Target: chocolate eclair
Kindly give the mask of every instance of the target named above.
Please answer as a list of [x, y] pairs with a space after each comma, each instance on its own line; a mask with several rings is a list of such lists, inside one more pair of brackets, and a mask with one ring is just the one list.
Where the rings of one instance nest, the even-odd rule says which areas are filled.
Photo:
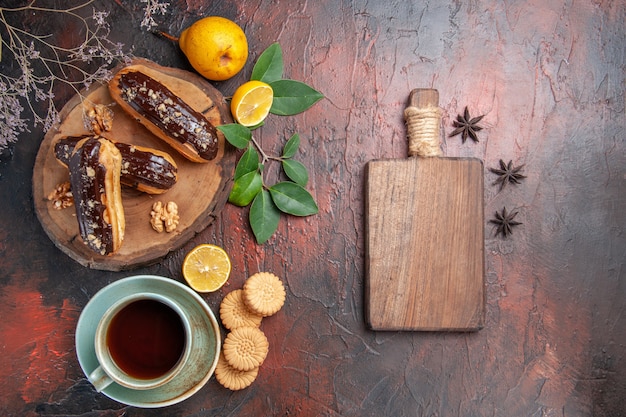
[[207, 162], [212, 160], [217, 156], [218, 142], [217, 130], [203, 114], [193, 109], [180, 97], [157, 80], [146, 74], [137, 66], [129, 66], [117, 72], [109, 83], [109, 91], [114, 100], [132, 117], [138, 121], [155, 135], [166, 142], [188, 159], [195, 162]]
[[[122, 159], [122, 164], [120, 180], [123, 185], [151, 194], [162, 194], [171, 188], [177, 181], [178, 171], [176, 163], [169, 154], [156, 149], [117, 142], [110, 140], [120, 152]], [[71, 155], [78, 142], [86, 138], [88, 136], [67, 136], [58, 139], [54, 145], [54, 152], [57, 159], [61, 164], [68, 166]]]
[[68, 165], [70, 176], [70, 180], [75, 206], [80, 235], [85, 244], [96, 253], [103, 255], [108, 255], [117, 251], [120, 247], [124, 238], [125, 224], [124, 210], [122, 204], [120, 176], [122, 165], [122, 160], [120, 152], [113, 143], [102, 137], [87, 137], [77, 143], [75, 148], [70, 157]]

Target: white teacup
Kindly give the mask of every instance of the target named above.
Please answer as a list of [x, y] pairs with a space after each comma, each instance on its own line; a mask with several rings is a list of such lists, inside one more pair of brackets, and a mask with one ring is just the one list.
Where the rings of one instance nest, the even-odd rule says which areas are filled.
[[189, 315], [175, 300], [157, 293], [138, 293], [123, 298], [111, 306], [104, 314], [98, 324], [95, 335], [95, 351], [99, 366], [87, 376], [99, 393], [114, 382], [125, 387], [136, 390], [145, 390], [159, 387], [173, 380], [187, 364], [193, 345], [193, 341]]

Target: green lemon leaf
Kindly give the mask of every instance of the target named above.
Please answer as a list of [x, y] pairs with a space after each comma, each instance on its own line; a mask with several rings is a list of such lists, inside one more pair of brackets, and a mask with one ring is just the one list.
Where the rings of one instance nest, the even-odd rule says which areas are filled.
[[282, 78], [283, 70], [283, 57], [281, 48], [278, 43], [273, 43], [260, 55], [255, 64], [250, 79], [264, 82], [269, 84]]
[[311, 194], [301, 186], [293, 182], [285, 181], [276, 184], [269, 189], [270, 194], [278, 209], [285, 213], [297, 216], [306, 216], [314, 214], [318, 212], [318, 208]]
[[263, 244], [270, 238], [277, 229], [280, 218], [280, 212], [273, 202], [269, 192], [265, 190], [257, 194], [250, 207], [249, 220], [250, 224], [258, 244]]
[[301, 162], [291, 159], [286, 159], [282, 161], [282, 166], [285, 173], [292, 181], [299, 185], [303, 187], [308, 183], [308, 173], [307, 169]]
[[262, 177], [258, 172], [254, 171], [243, 175], [234, 181], [233, 188], [229, 196], [229, 202], [235, 205], [243, 207], [248, 205], [262, 189]]
[[235, 171], [234, 178], [236, 180], [248, 173], [257, 171], [259, 168], [259, 155], [257, 151], [251, 145], [242, 156], [237, 164]]
[[283, 152], [282, 157], [285, 158], [291, 158], [294, 156], [298, 149], [300, 144], [300, 139], [298, 134], [296, 133], [291, 137], [285, 145], [283, 149]]
[[286, 79], [282, 79], [269, 83], [273, 90], [274, 94], [274, 98], [270, 112], [274, 114], [287, 116], [288, 115], [294, 115], [302, 112], [310, 108], [311, 106], [324, 97], [322, 94], [306, 84], [298, 81]]
[[243, 149], [247, 147], [252, 137], [251, 131], [246, 127], [240, 124], [236, 123], [231, 123], [233, 124], [228, 124], [216, 126], [217, 129], [223, 133], [227, 141], [232, 145], [239, 149]]

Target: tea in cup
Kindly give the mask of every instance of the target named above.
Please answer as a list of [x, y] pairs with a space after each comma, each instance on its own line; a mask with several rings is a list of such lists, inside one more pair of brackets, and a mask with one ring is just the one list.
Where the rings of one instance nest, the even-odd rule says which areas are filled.
[[140, 293], [123, 298], [106, 311], [98, 324], [95, 335], [95, 351], [99, 366], [87, 377], [99, 393], [113, 382], [131, 389], [144, 390], [160, 387], [175, 378], [186, 365], [192, 348], [193, 341], [191, 337], [190, 320], [187, 314], [174, 300], [156, 293]]

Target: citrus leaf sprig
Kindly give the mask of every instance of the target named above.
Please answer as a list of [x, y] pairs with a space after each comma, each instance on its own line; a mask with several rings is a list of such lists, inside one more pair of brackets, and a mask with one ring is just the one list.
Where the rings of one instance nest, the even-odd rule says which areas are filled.
[[[250, 128], [237, 123], [216, 126], [224, 135], [227, 141], [238, 149], [245, 150], [235, 169], [233, 188], [229, 196], [229, 203], [243, 207], [250, 205], [249, 221], [257, 243], [263, 244], [273, 235], [277, 228], [282, 213], [295, 216], [308, 216], [318, 213], [318, 207], [312, 195], [305, 188], [308, 183], [309, 175], [306, 166], [294, 158], [300, 147], [300, 137], [296, 132], [285, 144], [280, 156], [267, 155], [251, 133], [263, 124]], [[273, 43], [259, 57], [252, 71], [251, 79], [268, 83], [273, 88], [273, 102], [270, 113], [282, 116], [300, 114], [325, 96], [303, 82], [283, 78], [283, 56], [279, 43]], [[265, 166], [269, 161], [280, 162], [282, 170], [288, 179], [269, 185], [264, 178]]]

